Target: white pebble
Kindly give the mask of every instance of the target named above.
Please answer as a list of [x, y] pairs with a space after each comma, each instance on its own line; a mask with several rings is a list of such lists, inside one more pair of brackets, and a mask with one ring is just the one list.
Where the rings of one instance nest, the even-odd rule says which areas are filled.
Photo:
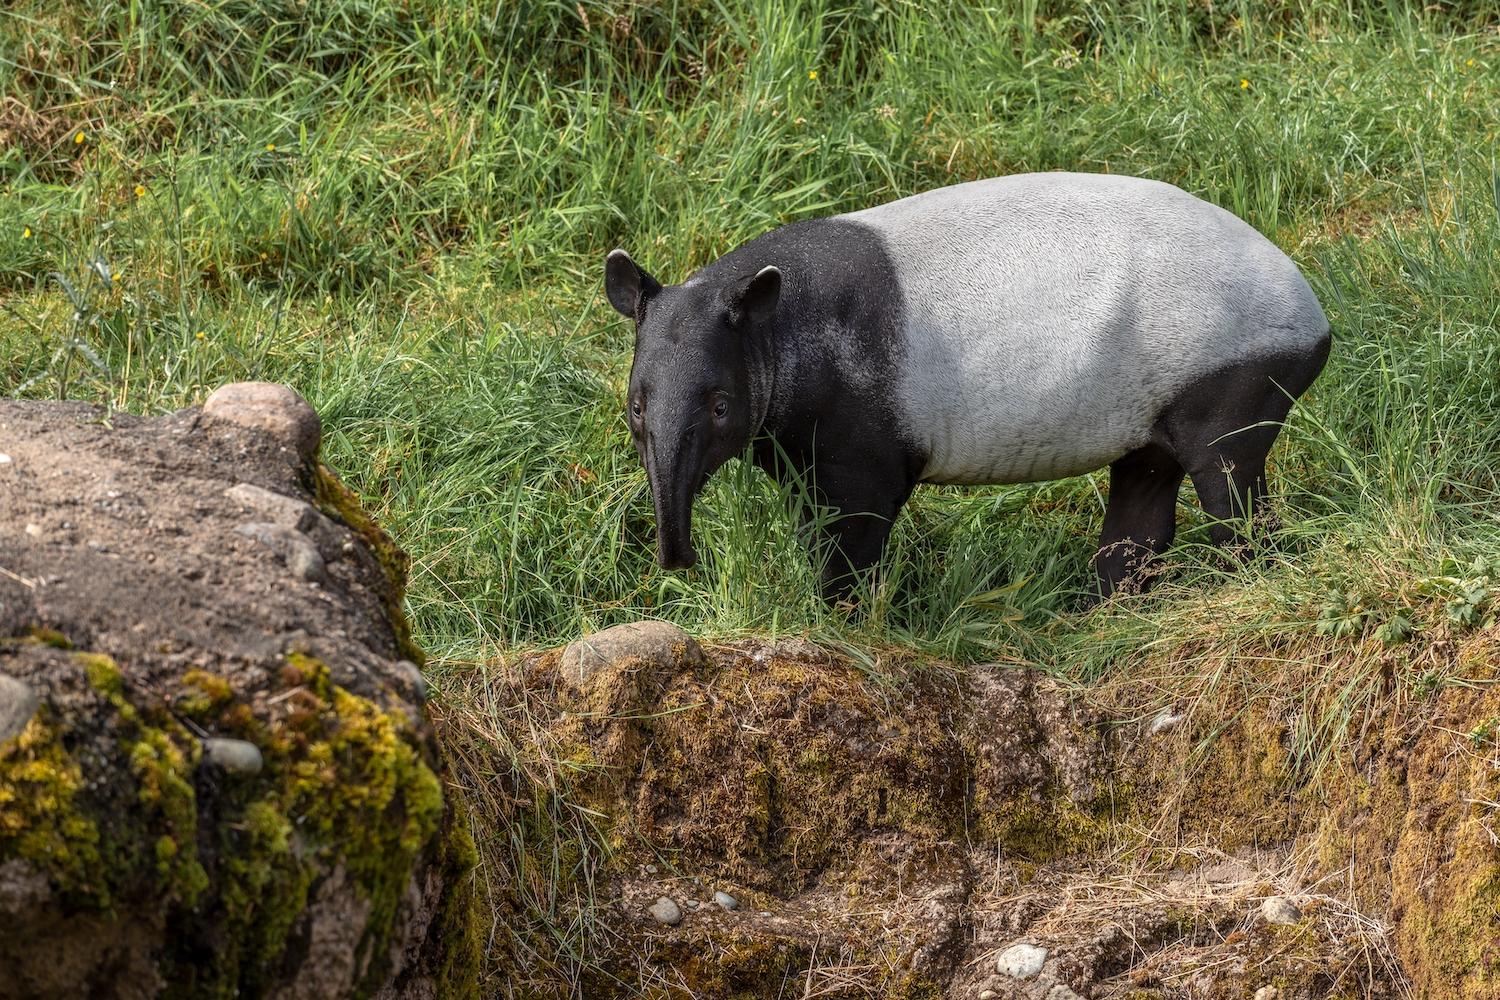
[[727, 893], [722, 891], [716, 891], [714, 894], [714, 901], [723, 909], [729, 911], [736, 910], [739, 906], [739, 902], [733, 897]]
[[1015, 978], [1027, 978], [1040, 972], [1045, 962], [1048, 952], [1046, 948], [1025, 944], [1016, 944], [1000, 953], [997, 962], [997, 968], [1000, 973]]
[[212, 737], [203, 740], [203, 758], [212, 762], [229, 772], [253, 774], [259, 772], [263, 766], [263, 759], [260, 751], [254, 744], [244, 740]]

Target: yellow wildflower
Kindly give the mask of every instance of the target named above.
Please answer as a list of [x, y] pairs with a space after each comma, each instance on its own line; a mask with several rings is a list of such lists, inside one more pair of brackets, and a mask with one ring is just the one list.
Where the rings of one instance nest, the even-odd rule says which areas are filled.
[[121, 279], [121, 275], [117, 272], [114, 272], [111, 277], [112, 282], [118, 283]]
[[275, 151], [276, 148], [274, 143], [268, 143], [266, 147], [267, 151]]
[[200, 331], [195, 335], [197, 339], [203, 339], [206, 337], [206, 333]]
[[818, 75], [818, 71], [814, 70], [809, 72], [808, 80], [815, 80]]
[[1251, 85], [1250, 81], [1248, 79], [1242, 78], [1240, 82], [1241, 89], [1249, 89]]
[[28, 239], [32, 236], [32, 232], [29, 227], [24, 227], [22, 237], [24, 239]]
[[81, 144], [85, 142], [86, 138], [85, 133], [81, 132], [76, 135], [75, 140], [75, 144]]
[[146, 188], [142, 185], [138, 185], [133, 189], [137, 197], [144, 197], [146, 193]]

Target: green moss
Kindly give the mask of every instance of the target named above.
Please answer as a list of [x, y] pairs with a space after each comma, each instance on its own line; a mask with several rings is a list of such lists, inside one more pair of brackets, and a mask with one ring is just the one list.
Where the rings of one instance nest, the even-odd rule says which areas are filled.
[[100, 849], [100, 832], [94, 820], [82, 811], [76, 797], [83, 785], [81, 769], [65, 748], [60, 730], [50, 722], [50, 709], [44, 705], [19, 736], [0, 745], [0, 857], [21, 857], [31, 862], [36, 869], [47, 874], [53, 886], [70, 905], [106, 908], [111, 904], [111, 894]]
[[[281, 677], [296, 692], [291, 713], [271, 726], [260, 724], [218, 678], [198, 672], [187, 675], [176, 708], [200, 722], [251, 740], [261, 749], [265, 764], [262, 774], [229, 787], [230, 817], [218, 830], [219, 901], [224, 913], [227, 945], [206, 960], [209, 967], [183, 995], [222, 997], [259, 990], [281, 971], [280, 957], [318, 879], [341, 863], [370, 908], [359, 953], [380, 955], [386, 953], [397, 907], [418, 855], [432, 847], [443, 811], [441, 786], [422, 758], [421, 742], [400, 713], [389, 713], [332, 683], [326, 665], [308, 654], [291, 653]], [[385, 968], [375, 961], [362, 988], [366, 994], [379, 987]], [[197, 964], [192, 956], [178, 955], [175, 963], [186, 971]], [[462, 838], [453, 849], [462, 856]]]
[[137, 798], [143, 810], [142, 824], [132, 833], [147, 840], [143, 845], [121, 843], [116, 852], [115, 865], [140, 852], [157, 873], [157, 889], [190, 906], [195, 903], [209, 881], [197, 854], [197, 801], [191, 781], [200, 753], [198, 742], [164, 712], [158, 725], [149, 724], [124, 696], [122, 675], [112, 659], [102, 654], [78, 653], [72, 658], [84, 667], [90, 686], [110, 703], [118, 713], [117, 730], [126, 761], [138, 783]]
[[317, 465], [315, 491], [317, 502], [324, 512], [339, 519], [357, 533], [385, 571], [391, 589], [379, 594], [395, 633], [398, 646], [404, 656], [420, 667], [425, 664], [426, 654], [412, 639], [410, 626], [404, 612], [404, 595], [410, 569], [410, 557], [365, 511], [357, 495], [345, 485], [329, 467], [319, 461]]
[[41, 644], [63, 650], [72, 650], [75, 646], [68, 637], [54, 629], [31, 625], [26, 628], [28, 636], [34, 639]]
[[470, 832], [468, 818], [451, 806], [444, 816], [444, 829], [437, 863], [444, 885], [438, 912], [430, 931], [443, 946], [443, 954], [437, 978], [437, 995], [445, 1000], [476, 1000], [480, 993], [479, 986], [484, 955], [480, 926], [480, 900], [474, 884], [474, 872], [478, 863], [478, 855]]

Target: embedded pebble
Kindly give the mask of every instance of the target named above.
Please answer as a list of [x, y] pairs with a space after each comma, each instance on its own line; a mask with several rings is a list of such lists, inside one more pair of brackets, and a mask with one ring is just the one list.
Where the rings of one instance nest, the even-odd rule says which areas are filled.
[[1083, 1000], [1080, 996], [1065, 984], [1058, 984], [1050, 989], [1045, 995], [1045, 1000]]
[[646, 873], [654, 875], [658, 873], [658, 868], [653, 864], [646, 864], [645, 869]]
[[655, 903], [648, 910], [651, 916], [658, 922], [665, 925], [674, 926], [680, 923], [683, 918], [682, 912], [675, 902], [666, 897], [659, 897]]
[[1302, 918], [1302, 914], [1299, 908], [1284, 896], [1272, 896], [1263, 901], [1260, 908], [1260, 915], [1270, 924], [1287, 926], [1297, 924]]
[[263, 766], [263, 757], [258, 747], [248, 741], [228, 738], [211, 737], [203, 740], [203, 758], [221, 767], [227, 772], [253, 774], [259, 772]]
[[993, 1000], [999, 995], [993, 990], [986, 989], [978, 994], [978, 1000]]
[[997, 971], [1014, 978], [1027, 978], [1040, 972], [1045, 962], [1048, 952], [1046, 948], [1025, 944], [1017, 944], [1001, 952], [997, 961]]
[[320, 582], [327, 578], [326, 567], [323, 558], [310, 538], [301, 532], [283, 525], [266, 522], [249, 522], [233, 528], [235, 533], [260, 542], [277, 554], [294, 574], [307, 581]]
[[416, 664], [408, 660], [399, 660], [394, 665], [396, 671], [401, 680], [404, 694], [412, 701], [418, 704], [424, 704], [427, 698], [428, 690], [426, 681]]
[[25, 526], [24, 531], [28, 536], [37, 537], [43, 533], [43, 529], [38, 525], [33, 523], [29, 523]]
[[1280, 994], [1278, 987], [1271, 985], [1259, 987], [1254, 995], [1253, 1000], [1279, 1000]]
[[701, 902], [695, 899], [688, 899], [684, 901], [686, 905], [691, 908], [696, 908], [702, 905]]
[[722, 891], [716, 891], [714, 894], [714, 901], [723, 909], [729, 911], [735, 910], [739, 907], [739, 903], [734, 897]]
[[5, 674], [0, 674], [0, 744], [22, 733], [39, 708], [39, 702], [35, 694], [28, 685]]
[[0, 465], [10, 464], [12, 460], [8, 454], [0, 453]]
[[760, 911], [758, 916], [765, 917], [771, 917], [772, 913], [768, 911]]
[[1158, 715], [1153, 721], [1150, 727], [1151, 734], [1156, 735], [1169, 731], [1174, 728], [1185, 718], [1185, 714], [1175, 714], [1168, 710]]

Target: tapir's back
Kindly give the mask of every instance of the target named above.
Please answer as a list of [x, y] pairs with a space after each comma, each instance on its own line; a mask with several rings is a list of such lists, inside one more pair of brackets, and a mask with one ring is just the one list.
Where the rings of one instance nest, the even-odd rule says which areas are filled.
[[1017, 482], [1049, 479], [1096, 469], [1146, 442], [1157, 414], [1196, 382], [1243, 359], [1315, 351], [1329, 327], [1313, 292], [1291, 261], [1253, 228], [1231, 214], [1167, 184], [1120, 176], [1049, 173], [1004, 177], [945, 188], [842, 217], [877, 231], [897, 274], [904, 340], [898, 396], [911, 435], [930, 455], [922, 478], [938, 482]]

